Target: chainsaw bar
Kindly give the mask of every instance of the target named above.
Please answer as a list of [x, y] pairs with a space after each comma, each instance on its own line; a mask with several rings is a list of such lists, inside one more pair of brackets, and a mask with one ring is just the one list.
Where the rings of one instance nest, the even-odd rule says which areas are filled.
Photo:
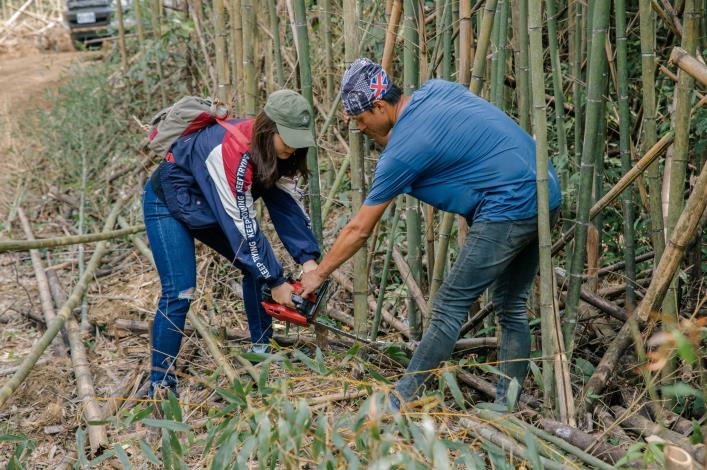
[[381, 343], [372, 341], [366, 338], [362, 338], [352, 333], [347, 332], [338, 328], [328, 325], [318, 320], [314, 320], [311, 324], [312, 325], [320, 326], [332, 332], [337, 335], [345, 337], [368, 344], [373, 345], [381, 345]]

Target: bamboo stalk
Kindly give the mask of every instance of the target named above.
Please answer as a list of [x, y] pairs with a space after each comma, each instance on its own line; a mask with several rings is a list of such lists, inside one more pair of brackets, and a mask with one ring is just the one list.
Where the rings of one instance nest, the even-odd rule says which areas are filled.
[[457, 60], [458, 67], [457, 80], [460, 83], [468, 87], [471, 79], [471, 55], [473, 44], [472, 19], [471, 13], [472, 7], [470, 1], [462, 0], [459, 4], [459, 50], [460, 54]]
[[244, 80], [244, 90], [245, 102], [244, 113], [247, 117], [252, 118], [256, 116], [258, 103], [258, 88], [256, 75], [255, 56], [256, 16], [256, 12], [253, 4], [253, 0], [241, 0], [242, 35], [243, 62]]
[[[30, 254], [31, 260], [35, 274], [45, 325], [50, 325], [55, 318], [56, 314], [49, 287], [49, 283], [44, 269], [40, 253], [36, 250], [30, 250]], [[22, 208], [18, 206], [17, 214], [22, 226], [24, 233], [28, 240], [34, 240], [34, 236], [31, 229], [31, 226]], [[56, 338], [53, 343], [56, 353], [63, 356], [67, 355], [66, 349], [63, 343]]]
[[[48, 325], [47, 329], [40, 339], [34, 344], [30, 352], [23, 360], [18, 370], [0, 390], [0, 408], [2, 407], [27, 377], [37, 361], [61, 329], [67, 319], [71, 315], [74, 308], [78, 305], [93, 279], [101, 259], [107, 251], [106, 242], [101, 240], [97, 245], [95, 250], [86, 268], [84, 275], [79, 279], [67, 301], [57, 313], [56, 318]], [[122, 201], [118, 201], [114, 206], [109, 215], [104, 226], [104, 232], [114, 225], [119, 211], [122, 205]]]
[[[395, 329], [407, 338], [410, 338], [410, 332], [408, 326], [399, 320], [391, 313], [387, 310], [383, 308], [381, 314], [386, 323]], [[354, 292], [354, 286], [348, 278], [338, 271], [334, 271], [331, 276], [338, 284], [346, 290], [352, 293]], [[368, 307], [371, 310], [375, 311], [377, 307], [376, 299], [372, 295], [367, 297]]]
[[402, 0], [394, 0], [388, 22], [386, 33], [383, 56], [381, 64], [388, 75], [392, 82], [394, 70], [392, 66], [397, 32], [403, 8], [403, 4]]
[[[679, 69], [678, 74], [678, 82], [674, 92], [675, 113], [673, 126], [675, 133], [670, 171], [666, 170], [664, 178], [669, 178], [668, 215], [667, 213], [666, 234], [672, 233], [684, 206], [684, 191], [689, 157], [688, 150], [690, 135], [690, 116], [691, 108], [690, 101], [695, 80], [690, 75]], [[694, 55], [697, 51], [698, 27], [696, 6], [694, 0], [685, 0], [685, 26], [682, 38], [682, 46], [688, 54]], [[678, 320], [678, 279], [674, 277], [666, 293], [662, 318], [667, 328], [674, 327]], [[671, 363], [667, 363], [668, 367], [665, 372], [670, 373]]]
[[506, 51], [507, 31], [509, 0], [498, 0], [499, 15], [497, 19], [498, 29], [498, 33], [496, 47], [496, 51], [493, 56], [492, 61], [492, 65], [494, 69], [495, 79], [491, 84], [491, 102], [495, 104], [499, 109], [505, 110], [505, 87], [504, 82], [506, 66]]
[[[295, 29], [298, 40], [298, 53], [299, 67], [302, 90], [302, 94], [309, 103], [312, 108], [314, 108], [313, 94], [312, 89], [312, 78], [310, 62], [309, 41], [306, 14], [304, 0], [294, 0]], [[316, 147], [309, 147], [307, 155], [307, 166], [310, 173], [308, 183], [310, 214], [312, 229], [320, 245], [322, 244], [322, 221], [319, 168]]]
[[[630, 171], [631, 167], [630, 132], [631, 128], [629, 102], [627, 49], [626, 38], [626, 17], [625, 0], [615, 0], [617, 71], [617, 91], [620, 121], [619, 121], [621, 164], [622, 171], [625, 175]], [[636, 277], [635, 264], [634, 221], [633, 198], [632, 192], [629, 187], [623, 194], [624, 238], [624, 255], [626, 270], [626, 307], [628, 311], [632, 312], [636, 302], [635, 292], [633, 287]]]
[[[366, 250], [359, 250], [353, 257], [353, 269], [354, 273], [352, 290], [354, 307], [354, 316], [356, 323], [355, 334], [360, 337], [367, 337], [367, 320], [368, 308], [367, 304], [368, 282], [367, 255]], [[351, 168], [352, 211], [358, 211], [363, 203], [364, 189], [364, 174], [363, 137], [352, 118], [348, 124], [349, 146], [349, 164]], [[356, 0], [344, 0], [343, 7], [345, 54], [345, 60], [347, 64], [353, 62], [358, 56], [360, 52], [359, 18], [358, 17]]]
[[[655, 82], [654, 76], [655, 72], [655, 15], [651, 7], [651, 0], [639, 0], [640, 36], [642, 67], [641, 71], [642, 83], [642, 104], [643, 108], [642, 119], [643, 136], [641, 140], [641, 150], [644, 155], [654, 146], [657, 140], [656, 111]], [[650, 206], [651, 236], [653, 247], [656, 253], [656, 263], [662, 255], [665, 245], [665, 237], [663, 231], [663, 219], [661, 205], [659, 166], [657, 162], [647, 168], [646, 175], [650, 196], [649, 202]]]
[[[503, 432], [498, 431], [491, 427], [477, 420], [471, 420], [467, 418], [461, 418], [460, 423], [470, 431], [474, 435], [483, 440], [488, 441], [498, 446], [505, 451], [523, 458], [529, 460], [531, 456], [529, 450], [524, 446], [519, 444]], [[569, 470], [571, 467], [543, 457], [538, 457], [543, 467], [549, 470]]]
[[373, 342], [377, 338], [381, 320], [383, 304], [386, 288], [388, 281], [390, 265], [398, 227], [400, 219], [401, 210], [396, 202], [393, 217], [388, 235], [388, 244], [381, 275], [379, 289], [373, 321], [371, 327], [371, 332], [370, 337]]
[[118, 29], [118, 44], [120, 53], [121, 61], [121, 67], [124, 72], [127, 71], [128, 66], [127, 51], [125, 40], [125, 36], [124, 17], [122, 6], [122, 2], [118, 1], [115, 4], [115, 10]]
[[145, 39], [145, 31], [143, 22], [142, 7], [142, 0], [134, 0], [133, 3], [135, 17], [136, 27], [137, 27], [138, 39], [140, 46], [144, 45]]
[[[540, 304], [542, 331], [542, 357], [553, 358], [552, 362], [546, 360], [543, 364], [543, 374], [545, 386], [545, 405], [551, 408], [553, 403], [557, 403], [562, 421], [568, 424], [574, 424], [574, 411], [571, 385], [568, 375], [567, 359], [563, 350], [562, 332], [559, 327], [559, 315], [555, 297], [551, 250], [551, 232], [548, 182], [549, 178], [545, 88], [543, 76], [542, 12], [540, 0], [529, 0], [528, 30], [530, 45], [530, 62], [533, 111], [532, 115], [536, 141], [536, 171], [538, 218], [538, 241], [540, 257]], [[549, 384], [556, 383], [556, 389]], [[552, 10], [548, 7], [550, 16]], [[555, 363], [559, 366], [556, 370]]]
[[[89, 423], [102, 420], [104, 416], [103, 410], [96, 400], [96, 394], [87, 354], [81, 335], [79, 326], [73, 316], [68, 315], [64, 328], [68, 335], [71, 349], [71, 359], [77, 386], [77, 394], [83, 406], [83, 414], [87, 425], [87, 429], [92, 450], [94, 453], [108, 442], [108, 438], [106, 428], [104, 424], [97, 425]], [[46, 272], [46, 278], [51, 287], [51, 294], [56, 305], [64, 305], [66, 301], [66, 296], [60, 287], [58, 278], [54, 269]]]
[[528, 29], [528, 0], [515, 0], [511, 10], [512, 14], [513, 32], [513, 43], [515, 47], [515, 54], [514, 63], [516, 67], [516, 97], [519, 123], [520, 127], [529, 132], [531, 131], [530, 108], [530, 101], [531, 94], [530, 89], [528, 36], [526, 32]]
[[640, 436], [656, 435], [669, 442], [676, 445], [686, 451], [691, 455], [699, 462], [703, 461], [705, 453], [704, 447], [697, 449], [693, 447], [688, 438], [657, 424], [635, 412], [631, 411], [619, 406], [612, 406], [611, 409], [623, 428]]
[[425, 300], [424, 295], [413, 275], [411, 269], [403, 256], [400, 252], [397, 247], [393, 247], [393, 259], [404, 282], [408, 288], [417, 307], [422, 315], [422, 319], [425, 323], [429, 321], [430, 313], [427, 302]]
[[[150, 14], [152, 23], [153, 37], [155, 46], [161, 46], [162, 35], [161, 26], [161, 0], [151, 0], [150, 4], [151, 8]], [[164, 75], [161, 61], [158, 56], [155, 61], [155, 64], [160, 82], [164, 82]], [[167, 100], [166, 87], [159, 86], [162, 107], [167, 107]]]
[[673, 231], [664, 253], [655, 269], [651, 282], [644, 296], [635, 313], [638, 319], [645, 321], [651, 313], [659, 309], [670, 283], [678, 268], [687, 247], [694, 236], [697, 227], [707, 204], [707, 165], [704, 165]]
[[[208, 327], [199, 314], [193, 308], [188, 313], [188, 318], [193, 327], [199, 334], [206, 345], [215, 363], [219, 368], [223, 368], [224, 373], [231, 383], [239, 378], [238, 372], [234, 369], [229, 360], [223, 354], [219, 345], [211, 333]], [[253, 366], [250, 362], [234, 352], [236, 358], [255, 381], [257, 383], [259, 380], [259, 373], [257, 368]]]
[[320, 10], [319, 17], [324, 50], [324, 68], [323, 73], [326, 79], [326, 102], [329, 107], [337, 97], [335, 97], [334, 62], [332, 44], [331, 17], [331, 0], [319, 0], [319, 6]]
[[[622, 176], [621, 179], [594, 204], [589, 212], [589, 219], [593, 218], [621, 195], [623, 191], [645, 171], [647, 171], [658, 158], [668, 147], [673, 141], [673, 132], [669, 132], [656, 142], [640, 160], [634, 165], [630, 171]], [[557, 254], [574, 236], [576, 227], [572, 227], [561, 236], [554, 244], [552, 250], [553, 255]]]
[[216, 85], [214, 92], [217, 98], [224, 103], [228, 103], [230, 93], [228, 63], [226, 56], [226, 30], [225, 21], [224, 0], [214, 0], [213, 5], [214, 35], [215, 54], [216, 64]]
[[670, 61], [679, 67], [684, 72], [688, 74], [696, 80], [707, 86], [707, 66], [696, 59], [693, 55], [689, 54], [686, 50], [680, 47], [674, 47], [670, 56]]
[[579, 429], [542, 417], [540, 421], [543, 428], [548, 432], [557, 437], [562, 439], [577, 448], [586, 450], [593, 455], [603, 459], [611, 463], [616, 463], [624, 456], [625, 452], [619, 449], [613, 449], [602, 443], [597, 444], [595, 436], [586, 433]]
[[[566, 195], [569, 193], [569, 185], [570, 173], [566, 131], [565, 130], [564, 99], [561, 66], [558, 42], [557, 19], [558, 14], [555, 0], [546, 0], [547, 18], [547, 35], [551, 62], [555, 120], [555, 131], [557, 139], [557, 148], [556, 161], [558, 164], [562, 193]], [[563, 208], [565, 212], [570, 213], [570, 197], [563, 197]]]
[[92, 234], [30, 240], [12, 240], [0, 241], [0, 253], [11, 251], [25, 251], [33, 249], [46, 248], [88, 243], [109, 240], [141, 232], [145, 230], [144, 224], [139, 224], [123, 229], [106, 231]]
[[[501, 430], [507, 429], [513, 433], [516, 439], [522, 438], [523, 434], [529, 432], [545, 441], [552, 443], [560, 449], [572, 455], [577, 457], [584, 462], [596, 468], [603, 470], [612, 470], [614, 467], [606, 463], [600, 459], [571, 444], [567, 441], [525, 422], [511, 415], [502, 415], [494, 411], [483, 409], [478, 409], [474, 411], [481, 417], [489, 421], [489, 424], [493, 425]], [[545, 452], [545, 455], [550, 458], [552, 453], [556, 458], [561, 454], [556, 450], [552, 452]], [[509, 429], [508, 425], [513, 426], [513, 430]], [[540, 450], [544, 448], [550, 446], [542, 446]]]
[[231, 83], [233, 100], [240, 110], [244, 103], [242, 99], [243, 93], [242, 94], [244, 80], [243, 43], [243, 29], [241, 0], [232, 0], [229, 2], [230, 10], [230, 40], [229, 44], [230, 50], [229, 55], [231, 59]]
[[606, 57], [604, 47], [605, 40], [608, 28], [609, 12], [609, 0], [595, 0], [594, 9], [591, 54], [589, 65], [586, 122], [583, 144], [580, 178], [579, 200], [578, 204], [575, 241], [569, 277], [569, 286], [563, 325], [563, 333], [566, 352], [571, 356], [574, 346], [574, 333], [576, 328], [580, 289], [582, 282], [582, 275], [584, 268], [588, 227], [590, 222], [590, 210], [594, 171], [597, 143], [597, 136], [602, 121], [604, 72], [606, 68]]

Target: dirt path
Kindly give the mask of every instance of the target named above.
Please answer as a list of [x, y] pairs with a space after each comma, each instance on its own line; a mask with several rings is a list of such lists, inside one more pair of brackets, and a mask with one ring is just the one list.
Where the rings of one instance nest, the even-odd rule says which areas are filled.
[[[69, 64], [77, 60], [84, 53], [78, 52], [65, 52], [52, 54], [37, 54], [17, 58], [5, 59], [0, 56], [0, 117], [8, 112], [7, 107], [18, 105], [32, 106], [32, 99], [40, 97], [47, 88], [56, 85]], [[20, 114], [12, 112], [10, 117], [17, 118]]]

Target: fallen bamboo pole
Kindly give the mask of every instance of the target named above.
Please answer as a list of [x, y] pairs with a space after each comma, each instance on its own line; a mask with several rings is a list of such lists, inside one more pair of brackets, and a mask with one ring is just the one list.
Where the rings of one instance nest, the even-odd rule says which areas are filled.
[[[654, 275], [643, 299], [634, 312], [634, 317], [640, 322], [646, 321], [651, 313], [659, 310], [670, 283], [678, 267], [687, 246], [689, 246], [707, 204], [707, 165], [704, 166], [680, 216], [658, 265], [654, 271]], [[583, 393], [584, 398], [578, 408], [583, 411], [589, 409], [595, 401], [593, 397], [598, 396], [603, 389], [609, 376], [615, 367], [619, 358], [632, 341], [631, 320], [628, 320], [620, 330], [610, 344], [600, 362], [584, 388]]]
[[660, 310], [663, 299], [684, 255], [686, 249], [690, 244], [707, 205], [707, 165], [704, 165], [680, 216], [671, 235], [664, 252], [655, 270], [650, 284], [642, 301], [636, 309], [635, 314], [640, 321], [645, 321], [651, 313]]
[[611, 470], [614, 468], [595, 456], [563, 439], [549, 433], [517, 418], [512, 415], [504, 415], [490, 410], [480, 409], [474, 411], [481, 417], [488, 420], [492, 426], [499, 421], [514, 424], [526, 432], [530, 432], [545, 441], [549, 442], [565, 452], [577, 457], [584, 462], [596, 468], [603, 470]]
[[0, 253], [11, 251], [26, 251], [31, 249], [48, 248], [78, 244], [105, 241], [141, 232], [145, 230], [144, 224], [139, 224], [123, 229], [100, 232], [100, 233], [53, 238], [30, 240], [10, 240], [0, 241]]
[[[610, 265], [606, 266], [598, 270], [598, 276], [601, 277], [615, 272], [624, 269], [626, 263], [625, 261], [621, 261]], [[635, 263], [638, 264], [638, 263], [650, 260], [655, 256], [655, 252], [653, 251], [637, 256], [635, 259]]]
[[430, 312], [428, 304], [424, 297], [423, 293], [415, 279], [408, 264], [403, 256], [400, 252], [397, 247], [393, 247], [393, 259], [400, 274], [411, 293], [416, 304], [419, 309], [426, 324], [428, 324]]
[[641, 437], [651, 435], [655, 435], [681, 448], [687, 452], [699, 462], [704, 462], [705, 450], [704, 446], [697, 448], [691, 444], [688, 438], [674, 431], [669, 430], [637, 413], [619, 406], [612, 406], [611, 409], [620, 425], [626, 430], [634, 433]]
[[352, 390], [354, 389], [346, 391], [324, 396], [320, 396], [309, 399], [307, 402], [309, 406], [317, 406], [334, 402], [354, 399], [366, 396], [370, 393], [366, 389], [358, 390]]
[[[531, 457], [527, 448], [508, 436], [503, 432], [496, 429], [478, 420], [472, 420], [468, 418], [462, 418], [459, 423], [466, 427], [473, 435], [483, 440], [488, 441], [500, 447], [505, 451], [523, 458], [529, 461]], [[569, 470], [571, 467], [544, 457], [538, 456], [543, 468], [551, 470]]]
[[[614, 303], [607, 300], [595, 294], [585, 287], [581, 287], [580, 292], [580, 298], [590, 305], [610, 315], [615, 318], [624, 322], [628, 320], [628, 315], [625, 310]], [[556, 267], [555, 272], [560, 283], [564, 282], [566, 278], [566, 274], [562, 268]]]
[[541, 425], [546, 431], [580, 449], [587, 451], [596, 457], [602, 458], [616, 464], [626, 453], [622, 450], [612, 448], [602, 443], [592, 447], [596, 440], [594, 436], [586, 433], [576, 428], [542, 417], [540, 420]]
[[[218, 366], [223, 368], [224, 372], [231, 383], [238, 379], [239, 375], [222, 352], [219, 345], [211, 334], [209, 329], [201, 318], [201, 316], [192, 309], [188, 313], [188, 318], [191, 323], [204, 341], [213, 359]], [[259, 381], [259, 373], [257, 368], [253, 366], [250, 362], [239, 355], [235, 354], [236, 358], [241, 364], [256, 383]]]
[[489, 302], [477, 312], [464, 324], [462, 326], [460, 330], [459, 337], [461, 338], [479, 325], [490, 313], [494, 311], [494, 306], [493, 302]]
[[[603, 197], [592, 206], [589, 213], [590, 220], [595, 217], [618, 197], [663, 153], [674, 140], [674, 133], [671, 131], [665, 135], [654, 145], [649, 150], [609, 191], [605, 193]], [[553, 255], [557, 254], [574, 236], [575, 231], [574, 226], [566, 232], [553, 244], [552, 251]]]
[[[77, 394], [83, 406], [83, 413], [87, 428], [91, 449], [95, 453], [108, 442], [108, 438], [105, 425], [88, 424], [99, 421], [105, 417], [103, 411], [96, 399], [95, 387], [85, 347], [81, 337], [79, 325], [72, 315], [68, 315], [64, 327], [68, 335], [71, 352], [71, 360], [77, 387]], [[66, 296], [60, 286], [55, 270], [50, 270], [45, 274], [51, 289], [51, 294], [56, 305], [64, 305], [66, 301]]]
[[[30, 255], [37, 284], [45, 325], [49, 325], [53, 321], [56, 316], [54, 305], [50, 291], [49, 282], [43, 264], [40, 253], [36, 250], [30, 250]], [[32, 232], [30, 224], [22, 208], [19, 206], [17, 214], [22, 226], [24, 233], [28, 240], [35, 240], [34, 236]], [[53, 342], [57, 353], [63, 356], [68, 355], [65, 346], [57, 337]]]
[[[100, 241], [97, 245], [93, 254], [87, 265], [83, 276], [79, 279], [67, 301], [57, 313], [56, 317], [39, 340], [33, 346], [30, 352], [23, 360], [18, 370], [0, 390], [0, 408], [4, 405], [28, 375], [40, 357], [61, 329], [73, 310], [79, 303], [94, 277], [95, 272], [102, 258], [107, 252], [106, 241]], [[114, 225], [119, 211], [122, 205], [122, 201], [118, 201], [111, 211], [104, 227], [106, 231]]]
[[704, 85], [707, 85], [707, 66], [691, 55], [681, 47], [674, 47], [670, 56], [670, 61], [675, 64], [686, 73]]

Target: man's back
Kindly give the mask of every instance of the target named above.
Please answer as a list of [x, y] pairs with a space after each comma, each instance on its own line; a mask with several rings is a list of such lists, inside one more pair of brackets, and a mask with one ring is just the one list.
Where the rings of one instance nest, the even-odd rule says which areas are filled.
[[[441, 209], [466, 216], [469, 222], [485, 220], [518, 220], [533, 217], [537, 214], [535, 158], [535, 141], [500, 110], [459, 85], [439, 80], [431, 80], [415, 92], [394, 126], [387, 146], [378, 163], [374, 183], [365, 204], [374, 205], [390, 199], [401, 192], [408, 193]], [[560, 189], [554, 169], [550, 165], [550, 208], [556, 208], [560, 203]]]

